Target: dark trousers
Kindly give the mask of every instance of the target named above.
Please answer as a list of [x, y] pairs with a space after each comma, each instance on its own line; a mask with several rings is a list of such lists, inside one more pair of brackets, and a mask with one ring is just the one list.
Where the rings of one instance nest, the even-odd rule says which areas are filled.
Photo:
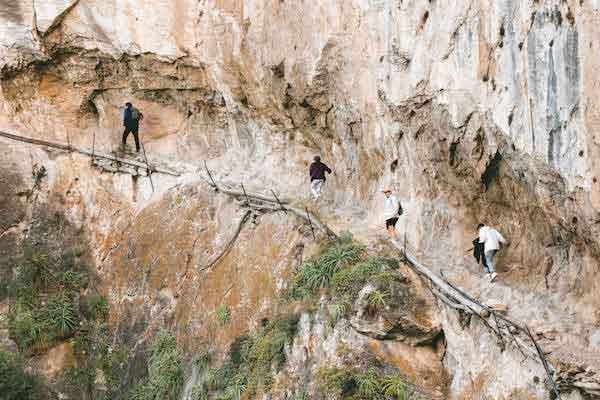
[[122, 142], [124, 148], [126, 145], [127, 138], [130, 132], [131, 133], [132, 133], [134, 138], [136, 147], [136, 151], [139, 152], [140, 150], [140, 145], [139, 141], [138, 130], [139, 126], [137, 125], [126, 125], [123, 133]]

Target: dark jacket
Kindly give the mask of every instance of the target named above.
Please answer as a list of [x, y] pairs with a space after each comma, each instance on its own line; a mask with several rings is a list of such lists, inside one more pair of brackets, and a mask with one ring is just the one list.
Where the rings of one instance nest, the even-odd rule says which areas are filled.
[[484, 266], [486, 268], [487, 268], [486, 257], [485, 259], [484, 250], [484, 243], [480, 243], [479, 241], [479, 237], [478, 237], [473, 240], [473, 255], [479, 265], [480, 261]]
[[129, 126], [133, 125], [133, 124], [138, 121], [133, 120], [132, 116], [132, 112], [133, 108], [125, 108], [124, 115], [123, 125], [125, 126]]
[[314, 161], [310, 166], [310, 175], [311, 181], [319, 179], [325, 181], [326, 179], [325, 173], [332, 173], [332, 170], [325, 164], [319, 161]]

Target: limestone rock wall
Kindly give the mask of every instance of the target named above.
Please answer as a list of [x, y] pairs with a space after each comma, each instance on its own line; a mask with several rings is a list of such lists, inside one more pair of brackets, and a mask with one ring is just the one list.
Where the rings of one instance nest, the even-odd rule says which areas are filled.
[[[600, 317], [598, 310], [598, 155], [597, 33], [600, 4], [596, 1], [478, 1], [375, 0], [321, 1], [242, 0], [0, 1], [0, 130], [110, 152], [117, 149], [122, 134], [121, 107], [129, 99], [145, 113], [140, 132], [149, 160], [182, 172], [179, 178], [153, 174], [155, 192], [147, 178], [108, 172], [90, 165], [89, 158], [2, 140], [3, 164], [0, 168], [3, 185], [0, 240], [4, 259], [8, 259], [34, 219], [27, 195], [34, 166], [44, 165], [49, 172], [42, 191], [48, 194], [46, 203], [61, 210], [89, 242], [103, 289], [110, 294], [111, 318], [117, 336], [143, 338], [153, 333], [152, 324], [170, 324], [196, 333], [177, 332], [182, 346], [192, 352], [196, 336], [206, 337], [212, 314], [224, 299], [240, 316], [225, 337], [215, 338], [224, 348], [234, 336], [251, 327], [269, 310], [293, 268], [313, 251], [306, 228], [296, 220], [270, 215], [244, 231], [233, 253], [207, 277], [199, 269], [223, 246], [242, 215], [231, 199], [210, 192], [205, 184], [204, 160], [218, 179], [266, 193], [272, 188], [283, 198], [308, 199], [307, 165], [317, 152], [336, 170], [327, 183], [326, 201], [317, 208], [324, 221], [337, 230], [350, 230], [361, 240], [376, 247], [382, 229], [381, 185], [392, 184], [406, 208], [399, 226], [414, 254], [484, 300], [495, 299], [508, 304], [511, 316], [528, 322], [549, 354], [567, 394], [597, 397], [600, 390]], [[515, 349], [502, 353], [501, 372], [496, 361], [495, 340], [474, 330], [457, 331], [451, 315], [442, 322], [448, 348], [443, 362], [449, 377], [450, 398], [543, 398], [543, 373], [539, 366], [522, 365]], [[467, 251], [481, 219], [498, 228], [512, 243], [498, 258], [500, 281], [495, 285], [486, 284]]]

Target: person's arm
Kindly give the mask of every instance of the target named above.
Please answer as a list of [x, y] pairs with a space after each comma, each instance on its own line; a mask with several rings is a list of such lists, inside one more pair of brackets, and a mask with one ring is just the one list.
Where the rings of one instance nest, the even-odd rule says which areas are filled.
[[330, 174], [332, 173], [332, 171], [328, 166], [324, 164], [325, 168], [325, 171]]
[[482, 227], [479, 231], [479, 243], [484, 243], [486, 239], [485, 234], [485, 229], [483, 228]]
[[123, 125], [126, 126], [127, 119], [128, 113], [128, 109], [126, 109], [124, 110], [123, 119]]
[[496, 231], [497, 233], [499, 242], [503, 244], [506, 244], [506, 239], [497, 231]]

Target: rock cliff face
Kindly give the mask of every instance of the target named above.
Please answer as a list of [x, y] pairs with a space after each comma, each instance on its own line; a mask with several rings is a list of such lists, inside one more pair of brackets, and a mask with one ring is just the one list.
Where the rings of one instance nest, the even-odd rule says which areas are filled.
[[[296, 314], [292, 337], [281, 348], [285, 361], [274, 368], [270, 382], [255, 393], [260, 398], [320, 398], [337, 375], [326, 368], [377, 367], [383, 374], [395, 370], [424, 397], [460, 399], [544, 399], [550, 395], [542, 365], [492, 334], [480, 320], [465, 321], [464, 316], [435, 299], [417, 276], [404, 265], [383, 311], [370, 312], [368, 297], [378, 287], [367, 283], [349, 312], [332, 325], [328, 319], [332, 296], [319, 292], [310, 306], [282, 302], [300, 268], [327, 238], [293, 214], [264, 209], [248, 212], [243, 200], [210, 189], [211, 178], [235, 188], [292, 201], [302, 210], [305, 205], [335, 232], [348, 231], [373, 254], [400, 258], [384, 239], [381, 186], [392, 185], [406, 210], [398, 225], [410, 251], [426, 265], [485, 302], [502, 302], [510, 317], [528, 324], [548, 356], [563, 399], [600, 398], [600, 263], [599, 96], [596, 85], [600, 3], [592, 0], [475, 1], [389, 0], [304, 1], [276, 0], [45, 0], [0, 0], [0, 131], [131, 158], [120, 151], [123, 103], [130, 100], [145, 114], [140, 129], [149, 164], [179, 173], [179, 177], [154, 172], [151, 183], [144, 169], [0, 137], [0, 211], [1, 345], [4, 350], [21, 353], [28, 366], [44, 375], [52, 394], [81, 398], [63, 382], [62, 371], [87, 365], [90, 351], [81, 353], [82, 332], [95, 331], [92, 296], [105, 296], [108, 310], [98, 342], [107, 339], [102, 367], [95, 367], [84, 398], [119, 397], [148, 377], [152, 341], [163, 329], [175, 336], [185, 375], [180, 398], [198, 399], [209, 374], [194, 359], [210, 346], [214, 366], [226, 363], [244, 333], [257, 334], [256, 344], [273, 335], [269, 321], [284, 310]], [[20, 276], [24, 257], [39, 267], [39, 258], [26, 258], [32, 248], [63, 267], [67, 259], [86, 278], [68, 298], [81, 310], [81, 328], [58, 329], [31, 353], [15, 333], [18, 310], [10, 289]], [[468, 251], [480, 220], [498, 228], [511, 244], [497, 255], [499, 278], [493, 285], [486, 281]], [[311, 204], [307, 168], [316, 153], [334, 169], [320, 203]], [[43, 308], [68, 286], [65, 270], [56, 271], [58, 290], [39, 277], [32, 279], [36, 304]]]

